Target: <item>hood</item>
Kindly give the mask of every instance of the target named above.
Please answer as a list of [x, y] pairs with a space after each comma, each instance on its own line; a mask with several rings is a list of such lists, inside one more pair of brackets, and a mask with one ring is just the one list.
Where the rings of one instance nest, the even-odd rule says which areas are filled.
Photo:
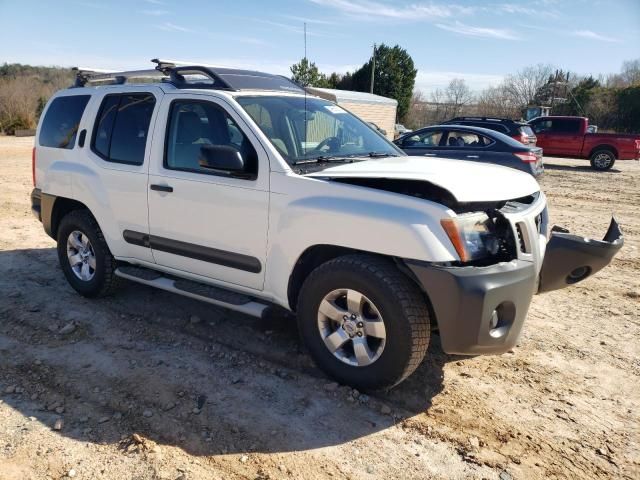
[[529, 174], [505, 167], [451, 159], [403, 156], [375, 159], [338, 165], [304, 176], [320, 178], [381, 178], [425, 181], [447, 190], [460, 202], [487, 202], [508, 200], [522, 197], [538, 192], [540, 188], [536, 180]]

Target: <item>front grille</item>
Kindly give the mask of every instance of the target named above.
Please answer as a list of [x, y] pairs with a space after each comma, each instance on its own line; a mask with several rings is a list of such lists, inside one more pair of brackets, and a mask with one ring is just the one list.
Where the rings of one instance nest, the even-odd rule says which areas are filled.
[[521, 223], [516, 223], [516, 230], [519, 247], [521, 252], [526, 253], [527, 251], [522, 231], [522, 227], [523, 228]]

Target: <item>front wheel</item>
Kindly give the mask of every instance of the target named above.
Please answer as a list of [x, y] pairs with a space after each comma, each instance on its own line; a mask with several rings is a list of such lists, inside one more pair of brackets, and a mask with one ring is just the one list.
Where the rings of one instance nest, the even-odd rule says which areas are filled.
[[323, 264], [311, 273], [304, 283], [299, 297], [297, 310], [300, 333], [312, 357], [321, 369], [339, 382], [364, 390], [389, 388], [401, 382], [415, 370], [423, 359], [428, 347], [430, 331], [429, 312], [425, 297], [415, 284], [401, 272], [390, 260], [370, 255], [357, 254], [340, 257]]
[[596, 170], [601, 171], [609, 170], [614, 164], [616, 159], [614, 154], [611, 150], [604, 149], [598, 150], [593, 153], [590, 158], [591, 167]]

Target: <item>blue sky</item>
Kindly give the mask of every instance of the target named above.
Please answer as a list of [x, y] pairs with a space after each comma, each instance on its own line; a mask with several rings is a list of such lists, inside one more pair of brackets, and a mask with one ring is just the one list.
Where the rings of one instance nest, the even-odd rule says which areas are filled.
[[303, 24], [307, 22], [308, 56], [324, 71], [344, 72], [358, 67], [370, 57], [372, 43], [400, 44], [411, 54], [418, 69], [417, 87], [426, 92], [445, 85], [452, 77], [462, 77], [475, 90], [498, 83], [504, 75], [534, 63], [549, 63], [580, 74], [617, 73], [623, 61], [640, 57], [640, 0], [544, 0], [483, 2], [468, 0], [215, 0], [54, 0], [48, 1], [0, 0], [0, 62], [16, 62], [42, 65], [85, 66], [100, 68], [147, 68], [149, 58], [185, 59], [213, 64], [253, 68], [288, 75], [288, 67], [304, 55]]

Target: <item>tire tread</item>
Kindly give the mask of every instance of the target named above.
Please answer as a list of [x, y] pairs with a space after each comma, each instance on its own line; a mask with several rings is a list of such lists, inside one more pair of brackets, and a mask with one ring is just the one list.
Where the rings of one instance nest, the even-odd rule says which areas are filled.
[[[352, 254], [335, 258], [323, 264], [314, 270], [307, 278], [304, 283], [313, 282], [314, 277], [320, 276], [339, 267], [344, 267], [351, 270], [366, 270], [382, 282], [395, 297], [398, 302], [411, 330], [411, 347], [408, 361], [405, 366], [404, 370], [392, 385], [386, 387], [390, 388], [397, 385], [413, 373], [423, 360], [429, 346], [430, 334], [430, 314], [425, 296], [413, 282], [389, 259], [368, 254]], [[299, 302], [303, 300], [304, 295], [299, 296]], [[299, 304], [297, 310], [302, 311]]]

